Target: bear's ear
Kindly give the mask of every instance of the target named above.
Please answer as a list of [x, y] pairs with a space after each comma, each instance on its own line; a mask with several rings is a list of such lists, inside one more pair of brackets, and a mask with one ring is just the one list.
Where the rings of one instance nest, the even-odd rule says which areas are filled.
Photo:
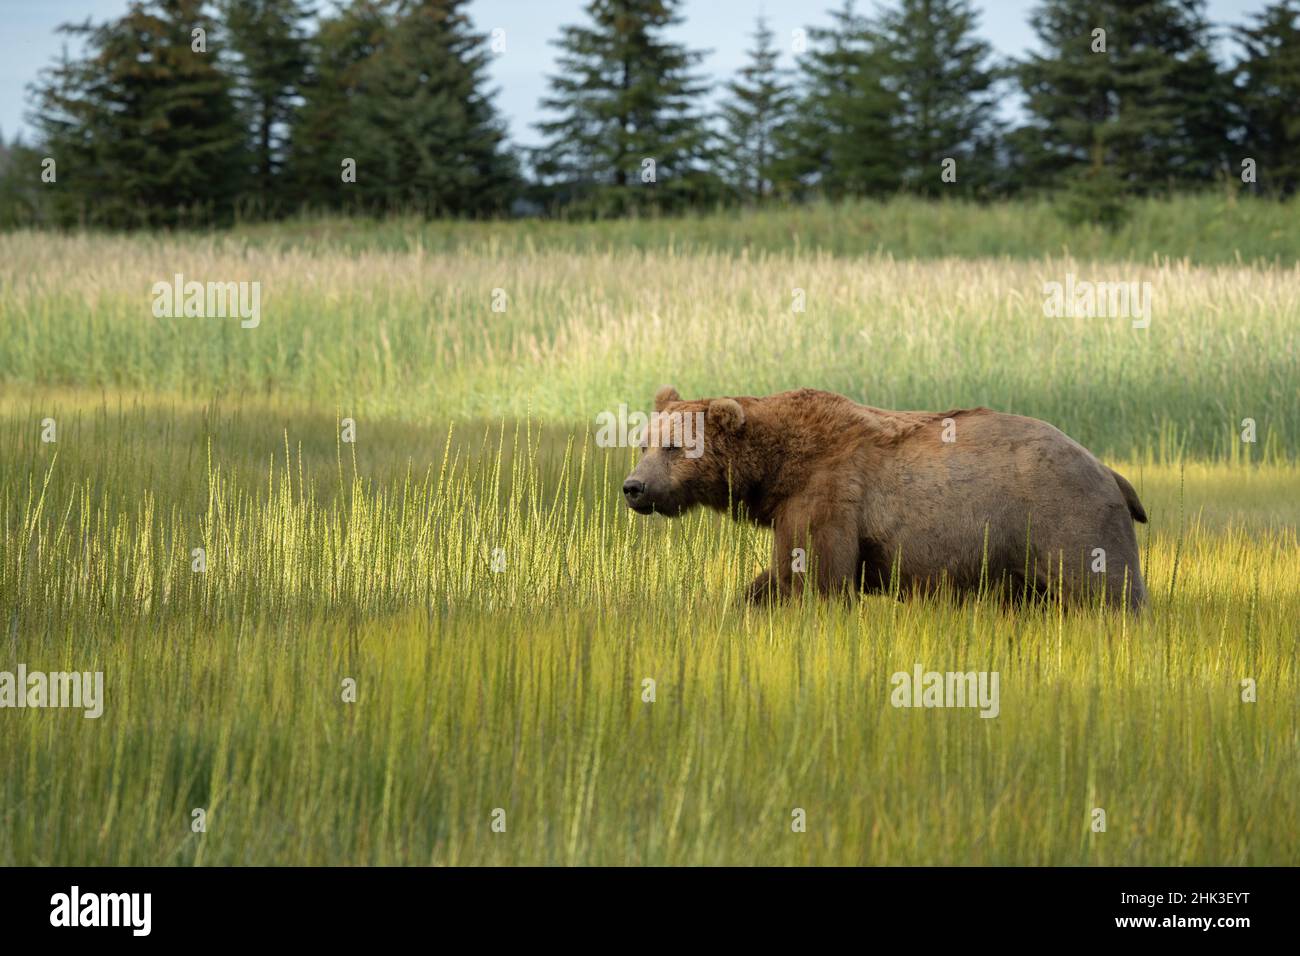
[[743, 409], [739, 403], [733, 399], [727, 398], [721, 398], [710, 401], [707, 411], [706, 422], [728, 432], [738, 431], [744, 425], [745, 417]]
[[670, 403], [680, 401], [680, 396], [676, 389], [671, 386], [664, 385], [655, 393], [654, 400], [655, 411], [662, 411]]

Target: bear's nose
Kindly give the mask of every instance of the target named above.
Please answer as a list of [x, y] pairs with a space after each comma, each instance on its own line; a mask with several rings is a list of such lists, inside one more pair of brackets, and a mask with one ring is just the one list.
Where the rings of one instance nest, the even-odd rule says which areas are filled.
[[622, 485], [624, 496], [630, 501], [635, 501], [641, 496], [645, 489], [645, 483], [639, 480], [628, 478]]

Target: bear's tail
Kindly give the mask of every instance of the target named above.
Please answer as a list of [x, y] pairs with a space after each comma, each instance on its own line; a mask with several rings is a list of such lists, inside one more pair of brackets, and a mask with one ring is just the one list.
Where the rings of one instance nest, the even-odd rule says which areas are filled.
[[1108, 468], [1127, 503], [1131, 515], [1134, 520], [1141, 523], [1146, 523], [1148, 518], [1135, 490], [1127, 480], [1117, 472]]

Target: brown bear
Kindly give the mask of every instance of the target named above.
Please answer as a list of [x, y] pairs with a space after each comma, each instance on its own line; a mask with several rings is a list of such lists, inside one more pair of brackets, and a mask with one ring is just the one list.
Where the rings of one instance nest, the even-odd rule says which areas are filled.
[[1045, 421], [977, 408], [939, 412], [891, 411], [865, 406], [839, 395], [807, 388], [768, 396], [683, 401], [672, 387], [658, 391], [641, 458], [622, 487], [627, 505], [638, 513], [676, 516], [699, 503], [774, 530], [772, 564], [751, 585], [748, 597], [758, 601], [798, 594], [809, 579], [822, 594], [868, 591], [927, 593], [949, 587], [961, 593], [999, 587], [1006, 598], [1049, 597], [1074, 605], [1096, 595], [1109, 606], [1141, 607], [1146, 598], [1133, 522], [1148, 520], [1132, 486], [1082, 446]]

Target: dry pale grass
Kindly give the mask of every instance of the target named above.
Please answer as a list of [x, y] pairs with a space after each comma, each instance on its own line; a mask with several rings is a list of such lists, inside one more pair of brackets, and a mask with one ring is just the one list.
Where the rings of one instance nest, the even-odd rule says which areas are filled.
[[[1300, 377], [1300, 268], [1195, 267], [1182, 263], [1090, 263], [1061, 258], [1033, 261], [844, 259], [825, 255], [739, 255], [620, 251], [579, 255], [532, 248], [504, 256], [490, 242], [455, 254], [254, 246], [235, 238], [61, 237], [17, 234], [0, 237], [0, 326], [5, 329], [4, 381], [11, 387], [29, 384], [125, 387], [206, 397], [216, 391], [287, 396], [415, 421], [537, 417], [580, 424], [621, 403], [642, 407], [657, 386], [669, 380], [685, 394], [761, 394], [797, 386], [822, 387], [883, 407], [937, 408], [979, 404], [1044, 418], [1099, 452], [1129, 456], [1153, 450], [1167, 457], [1240, 454], [1242, 419], [1257, 421], [1258, 453], [1291, 458], [1300, 435], [1294, 388]], [[178, 273], [198, 281], [258, 281], [262, 289], [262, 322], [244, 330], [234, 318], [154, 318], [150, 289]], [[1070, 273], [1082, 280], [1151, 283], [1152, 326], [1136, 330], [1126, 318], [1048, 318], [1043, 314], [1044, 282], [1064, 282]], [[505, 293], [505, 311], [493, 311], [494, 289]], [[793, 310], [800, 289], [806, 311]]]

